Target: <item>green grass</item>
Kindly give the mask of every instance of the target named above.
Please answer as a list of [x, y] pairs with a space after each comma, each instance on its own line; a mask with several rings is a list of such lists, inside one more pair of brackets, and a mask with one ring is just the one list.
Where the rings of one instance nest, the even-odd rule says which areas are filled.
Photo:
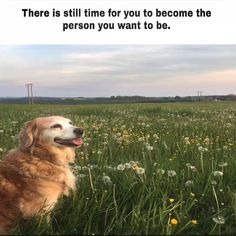
[[[217, 103], [134, 104], [112, 105], [80, 105], [76, 106], [52, 105], [0, 105], [0, 158], [17, 145], [17, 135], [25, 122], [38, 116], [61, 115], [72, 119], [75, 123], [84, 127], [86, 131], [85, 144], [77, 150], [76, 164], [72, 166], [77, 178], [77, 190], [69, 197], [62, 198], [53, 211], [50, 224], [44, 216], [29, 221], [21, 222], [16, 226], [15, 234], [126, 234], [130, 235], [145, 234], [232, 234], [236, 232], [236, 103], [230, 102], [219, 102]], [[177, 220], [177, 224], [172, 224], [173, 219]], [[138, 173], [144, 169], [145, 173]]]

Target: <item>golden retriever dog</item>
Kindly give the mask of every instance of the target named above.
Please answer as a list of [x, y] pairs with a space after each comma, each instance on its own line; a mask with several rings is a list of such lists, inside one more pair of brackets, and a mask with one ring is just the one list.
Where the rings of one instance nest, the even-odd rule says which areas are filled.
[[69, 192], [75, 188], [75, 177], [69, 167], [69, 163], [74, 161], [75, 155], [75, 147], [80, 146], [83, 142], [82, 137], [83, 133], [83, 129], [78, 127], [73, 126], [72, 122], [68, 119], [58, 116], [45, 117], [37, 118], [27, 123], [19, 135], [20, 143], [18, 148], [10, 151], [3, 161], [0, 161], [0, 234], [4, 234], [9, 233], [11, 228], [19, 217], [26, 219], [34, 216], [43, 212], [49, 212], [56, 203], [60, 196], [69, 194]]

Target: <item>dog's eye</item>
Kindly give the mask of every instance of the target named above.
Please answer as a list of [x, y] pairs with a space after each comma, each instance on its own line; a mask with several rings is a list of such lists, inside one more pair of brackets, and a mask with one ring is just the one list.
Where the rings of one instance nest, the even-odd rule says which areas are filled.
[[69, 121], [69, 124], [72, 125], [73, 125], [72, 121]]
[[51, 128], [58, 128], [62, 129], [62, 125], [59, 124], [55, 124], [50, 127]]

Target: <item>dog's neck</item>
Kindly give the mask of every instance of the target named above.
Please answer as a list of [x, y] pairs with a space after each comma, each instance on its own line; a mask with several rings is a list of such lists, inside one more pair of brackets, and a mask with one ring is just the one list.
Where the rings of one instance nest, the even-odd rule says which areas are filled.
[[29, 150], [30, 154], [44, 160], [46, 160], [57, 165], [62, 165], [64, 166], [71, 162], [73, 162], [75, 158], [75, 152], [74, 148], [68, 147], [64, 147], [50, 146], [45, 144], [43, 145], [37, 145], [37, 144], [29, 148]]

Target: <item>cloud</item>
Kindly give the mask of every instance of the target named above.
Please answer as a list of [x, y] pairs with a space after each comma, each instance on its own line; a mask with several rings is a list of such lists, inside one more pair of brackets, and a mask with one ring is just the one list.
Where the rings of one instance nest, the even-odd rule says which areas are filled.
[[213, 91], [212, 87], [217, 87], [214, 91], [221, 93], [233, 93], [233, 87], [235, 83], [236, 53], [236, 45], [222, 46], [221, 45], [215, 46], [208, 45], [198, 46], [154, 46], [143, 45], [91, 46], [18, 46], [10, 47], [0, 46], [0, 87], [4, 82], [4, 90], [0, 89], [1, 94], [7, 95], [7, 88], [14, 86], [17, 88], [29, 82], [33, 83], [38, 95], [43, 96], [91, 96], [132, 95], [136, 94], [148, 96], [190, 95], [195, 93], [195, 87], [206, 92]]

